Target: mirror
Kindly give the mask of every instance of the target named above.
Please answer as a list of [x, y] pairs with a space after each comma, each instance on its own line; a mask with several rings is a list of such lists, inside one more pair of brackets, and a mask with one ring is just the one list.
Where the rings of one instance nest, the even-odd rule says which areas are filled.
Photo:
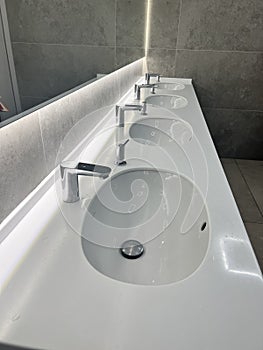
[[0, 0], [0, 102], [0, 122], [5, 121], [17, 114], [44, 103], [83, 84], [87, 84], [119, 68], [144, 56], [145, 30], [147, 0], [22, 0]]

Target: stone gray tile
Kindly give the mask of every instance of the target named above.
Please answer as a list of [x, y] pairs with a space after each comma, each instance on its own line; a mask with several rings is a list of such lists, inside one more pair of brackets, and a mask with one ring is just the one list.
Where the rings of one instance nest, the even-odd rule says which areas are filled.
[[145, 32], [145, 24], [146, 18], [147, 0], [117, 0], [116, 15], [116, 45], [124, 47], [137, 47], [144, 48]]
[[38, 111], [0, 129], [0, 180], [0, 222], [35, 188], [47, 174], [46, 166], [38, 118]]
[[176, 75], [186, 78], [192, 78], [202, 105], [204, 107], [228, 108], [239, 109], [263, 110], [263, 100], [262, 96], [263, 86], [263, 53], [220, 52], [179, 50], [177, 55], [176, 64]]
[[260, 0], [240, 0], [236, 1], [220, 0], [183, 0], [180, 21], [180, 28], [177, 48], [218, 50], [238, 50], [263, 51], [263, 40], [262, 36], [263, 28], [263, 2]]
[[44, 96], [53, 97], [76, 86], [85, 82], [95, 77], [97, 73], [108, 73], [114, 70], [115, 66], [115, 48], [79, 46], [57, 45], [29, 44], [13, 44], [13, 50], [19, 87], [21, 95], [26, 96]]
[[[108, 75], [90, 85], [85, 86], [14, 122], [0, 129], [0, 199], [0, 222], [4, 219], [42, 180], [76, 145], [106, 114], [112, 107], [111, 103], [116, 103], [119, 99], [121, 90], [133, 84], [143, 72], [143, 59], [132, 64]], [[74, 132], [69, 134], [74, 123], [76, 127]], [[62, 142], [66, 135], [70, 135], [66, 142]], [[57, 154], [59, 157], [56, 162]]]
[[[71, 146], [70, 148], [67, 142], [66, 146], [62, 141], [73, 126], [73, 120], [70, 108], [69, 99], [65, 97], [54, 102], [40, 109], [38, 112], [39, 121], [44, 148], [47, 167], [48, 173], [52, 171], [58, 164], [57, 157], [60, 147], [64, 147], [68, 150], [68, 154], [71, 150]], [[66, 154], [65, 150], [63, 153]]]
[[115, 0], [73, 0], [40, 0], [36, 1], [20, 0], [6, 0], [10, 30], [12, 41], [18, 42], [49, 43], [78, 44], [85, 44], [98, 46], [103, 45], [115, 45]]
[[124, 95], [138, 80], [144, 73], [144, 68], [146, 60], [146, 58], [142, 58], [133, 63], [121, 68], [116, 72], [119, 85], [120, 93], [120, 97]]
[[137, 48], [121, 47], [117, 47], [116, 50], [116, 69], [120, 68], [141, 58], [145, 56], [145, 50], [142, 48]]
[[[106, 76], [89, 85], [84, 86], [59, 100], [53, 103], [54, 107], [48, 106], [50, 110], [49, 115], [43, 111], [43, 120], [41, 121], [42, 131], [49, 170], [61, 162], [66, 155], [81, 141], [88, 135], [91, 131], [106, 115], [112, 109], [114, 110], [115, 105], [120, 98], [135, 82], [142, 75], [143, 63], [143, 59], [136, 62]], [[50, 131], [50, 126], [53, 130]]]
[[237, 160], [237, 163], [240, 169], [240, 170], [244, 177], [260, 210], [263, 216], [263, 161], [243, 160]]
[[150, 48], [160, 48], [175, 49], [176, 47], [178, 26], [180, 11], [180, 0], [153, 0], [151, 7], [151, 13], [150, 36]]
[[147, 65], [148, 71], [159, 73], [165, 76], [174, 77], [175, 75], [175, 60], [176, 50], [160, 49], [151, 49], [148, 51], [147, 60]]
[[209, 128], [218, 152], [221, 157], [243, 158], [250, 159], [263, 159], [263, 139], [262, 135], [263, 125], [263, 112], [240, 110], [202, 108]]
[[252, 245], [259, 264], [262, 272], [263, 270], [263, 224], [251, 223], [245, 223], [246, 228]]
[[223, 167], [232, 191], [239, 209], [242, 219], [246, 222], [263, 223], [263, 218], [250, 191], [236, 163], [227, 163], [223, 162]]
[[50, 98], [46, 97], [42, 97], [24, 96], [20, 96], [20, 99], [23, 112], [24, 111], [40, 104], [48, 100]]

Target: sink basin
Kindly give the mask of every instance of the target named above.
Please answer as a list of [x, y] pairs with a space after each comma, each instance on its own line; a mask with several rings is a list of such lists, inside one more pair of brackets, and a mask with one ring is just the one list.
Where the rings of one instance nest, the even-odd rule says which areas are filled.
[[156, 83], [156, 89], [165, 90], [169, 90], [174, 91], [178, 90], [182, 90], [186, 87], [182, 84], [178, 83]]
[[153, 95], [146, 97], [145, 101], [150, 104], [166, 108], [171, 109], [177, 109], [184, 108], [188, 103], [187, 99], [184, 97], [176, 95], [160, 94], [158, 95]]
[[132, 124], [129, 131], [130, 137], [137, 142], [147, 145], [154, 146], [160, 146], [165, 148], [165, 146], [173, 141], [177, 142], [181, 145], [191, 142], [193, 135], [193, 130], [190, 124], [180, 119], [170, 118], [144, 118]]
[[[84, 254], [92, 266], [104, 275], [123, 282], [146, 285], [156, 285], [173, 283], [185, 279], [196, 271], [204, 259], [208, 248], [209, 238], [209, 226], [208, 213], [202, 196], [193, 183], [179, 174], [151, 169], [131, 169], [122, 172], [114, 176], [104, 184], [90, 203], [83, 225], [81, 242]], [[143, 252], [138, 259], [128, 259], [123, 256], [120, 249], [125, 241], [136, 240], [143, 246]]]

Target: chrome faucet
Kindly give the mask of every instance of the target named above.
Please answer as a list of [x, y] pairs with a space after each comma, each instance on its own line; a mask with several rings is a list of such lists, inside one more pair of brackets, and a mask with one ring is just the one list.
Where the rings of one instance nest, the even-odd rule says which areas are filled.
[[118, 143], [117, 145], [116, 152], [116, 160], [115, 164], [119, 165], [125, 165], [128, 163], [125, 160], [125, 148], [126, 144], [130, 141], [129, 140], [128, 138], [126, 141], [122, 143]]
[[111, 172], [111, 168], [104, 166], [93, 164], [70, 161], [66, 161], [61, 163], [60, 167], [62, 186], [62, 193], [63, 201], [68, 203], [72, 203], [77, 201], [80, 199], [79, 194], [79, 189], [78, 176], [82, 175], [83, 176], [92, 176], [99, 177], [103, 179], [107, 178]]
[[151, 77], [157, 77], [157, 81], [160, 82], [161, 75], [157, 73], [147, 73], [146, 72], [145, 77], [146, 84], [150, 84], [150, 81]]
[[141, 103], [143, 104], [127, 104], [123, 106], [116, 105], [116, 115], [117, 125], [120, 127], [124, 127], [124, 120], [125, 112], [128, 111], [140, 111], [142, 115], [146, 115], [146, 102]]
[[135, 87], [136, 100], [140, 100], [141, 98], [141, 89], [150, 88], [151, 88], [151, 93], [154, 93], [155, 84], [139, 84], [141, 85], [136, 84]]

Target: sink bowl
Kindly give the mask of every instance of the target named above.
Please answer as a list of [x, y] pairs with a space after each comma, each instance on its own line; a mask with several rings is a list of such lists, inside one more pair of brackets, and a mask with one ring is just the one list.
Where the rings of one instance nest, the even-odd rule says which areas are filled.
[[[208, 213], [202, 196], [193, 183], [186, 178], [175, 173], [150, 169], [131, 169], [122, 172], [114, 176], [103, 185], [90, 203], [83, 225], [81, 242], [84, 254], [91, 265], [99, 272], [111, 278], [124, 282], [145, 285], [157, 285], [173, 283], [185, 279], [196, 271], [204, 259], [208, 248], [209, 240], [209, 226]], [[121, 248], [125, 242], [131, 240], [137, 240], [143, 247], [143, 253], [136, 259], [128, 259], [122, 255]]]
[[182, 90], [186, 87], [182, 84], [178, 83], [156, 83], [156, 89], [165, 90], [175, 91], [178, 90]]
[[183, 108], [187, 106], [188, 102], [186, 98], [181, 96], [175, 95], [162, 94], [160, 95], [152, 95], [145, 98], [146, 103], [147, 103], [165, 108], [175, 110], [173, 109], [178, 109]]
[[190, 124], [180, 119], [172, 118], [143, 118], [138, 121], [132, 124], [129, 130], [129, 134], [132, 139], [136, 142], [151, 146], [157, 146], [164, 147], [168, 144], [174, 141], [182, 145], [192, 141], [193, 134], [193, 130]]

